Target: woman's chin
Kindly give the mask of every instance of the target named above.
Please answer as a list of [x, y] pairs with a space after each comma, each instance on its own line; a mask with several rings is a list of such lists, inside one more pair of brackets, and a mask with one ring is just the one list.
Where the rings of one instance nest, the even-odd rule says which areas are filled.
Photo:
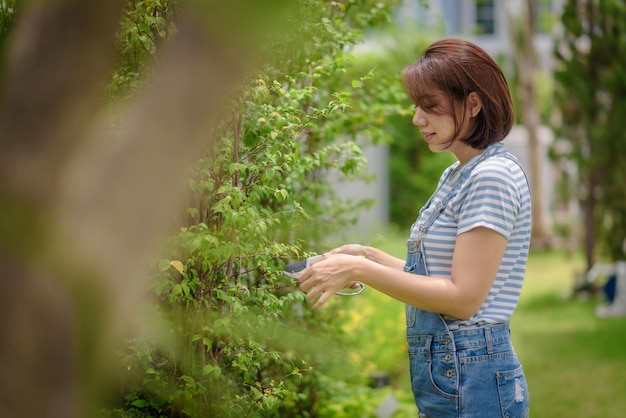
[[428, 144], [430, 151], [435, 152], [442, 152], [447, 150], [447, 148], [448, 148], [446, 144], [442, 144], [435, 142], [429, 142]]

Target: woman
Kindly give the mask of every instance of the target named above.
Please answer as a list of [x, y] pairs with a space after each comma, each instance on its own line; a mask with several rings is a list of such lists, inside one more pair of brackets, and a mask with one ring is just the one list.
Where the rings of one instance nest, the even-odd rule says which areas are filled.
[[527, 261], [530, 237], [531, 213], [530, 191], [525, 174], [515, 158], [505, 150], [501, 142], [513, 124], [514, 112], [506, 81], [500, 68], [482, 49], [467, 41], [447, 39], [435, 43], [426, 49], [423, 57], [403, 70], [403, 82], [416, 107], [413, 122], [419, 129], [432, 152], [451, 151], [458, 160], [444, 171], [433, 195], [422, 209], [411, 229], [406, 260], [401, 260], [372, 247], [352, 244], [336, 248], [305, 270], [300, 279], [300, 287], [318, 309], [337, 291], [359, 281], [406, 304], [406, 324], [412, 386], [420, 417], [528, 417], [529, 399], [525, 376], [510, 341], [509, 320], [518, 302]]

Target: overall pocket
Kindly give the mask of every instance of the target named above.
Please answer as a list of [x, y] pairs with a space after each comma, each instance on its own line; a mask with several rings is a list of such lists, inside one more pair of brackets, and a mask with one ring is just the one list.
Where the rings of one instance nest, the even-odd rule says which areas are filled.
[[529, 399], [528, 388], [522, 366], [517, 367], [519, 368], [509, 371], [501, 371], [496, 373], [497, 382], [501, 408], [503, 417], [512, 418], [528, 418], [529, 414]]
[[[411, 377], [411, 384], [415, 398], [423, 404], [428, 404], [442, 402], [456, 401], [459, 396], [459, 381], [457, 368], [455, 365], [454, 354], [448, 353], [433, 353], [427, 348], [419, 348], [414, 346], [409, 340], [409, 357]], [[413, 339], [430, 341], [431, 336], [421, 336]]]

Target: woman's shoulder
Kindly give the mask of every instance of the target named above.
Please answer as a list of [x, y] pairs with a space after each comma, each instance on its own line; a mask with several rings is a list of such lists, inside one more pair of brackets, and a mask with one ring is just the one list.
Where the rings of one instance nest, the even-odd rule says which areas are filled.
[[507, 152], [494, 155], [480, 162], [475, 168], [472, 173], [474, 180], [481, 179], [486, 179], [499, 180], [505, 182], [512, 182], [516, 183], [522, 180], [525, 180], [525, 175], [523, 169], [515, 156]]
[[507, 194], [516, 200], [523, 201], [529, 196], [530, 192], [529, 184], [523, 169], [514, 157], [510, 154], [499, 154], [490, 157], [480, 162], [475, 168], [469, 177], [464, 187], [469, 193], [470, 189], [475, 197], [485, 196], [489, 196], [495, 193], [499, 195]]

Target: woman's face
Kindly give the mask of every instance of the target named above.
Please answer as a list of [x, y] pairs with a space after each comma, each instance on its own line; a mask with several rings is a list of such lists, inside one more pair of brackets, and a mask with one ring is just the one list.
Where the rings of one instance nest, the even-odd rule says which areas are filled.
[[434, 152], [440, 152], [448, 149], [456, 133], [456, 127], [452, 112], [451, 106], [443, 95], [437, 94], [428, 94], [421, 97], [412, 120], [413, 124], [420, 128], [420, 132], [424, 137], [425, 142], [429, 143], [429, 148]]
[[463, 121], [460, 127], [457, 129], [453, 115], [452, 105], [443, 94], [438, 93], [421, 96], [412, 121], [413, 124], [419, 127], [426, 143], [428, 143], [430, 150], [434, 152], [451, 151], [457, 154], [456, 149], [457, 148], [466, 146], [462, 141], [456, 141], [455, 138], [463, 134], [468, 125], [467, 121]]

